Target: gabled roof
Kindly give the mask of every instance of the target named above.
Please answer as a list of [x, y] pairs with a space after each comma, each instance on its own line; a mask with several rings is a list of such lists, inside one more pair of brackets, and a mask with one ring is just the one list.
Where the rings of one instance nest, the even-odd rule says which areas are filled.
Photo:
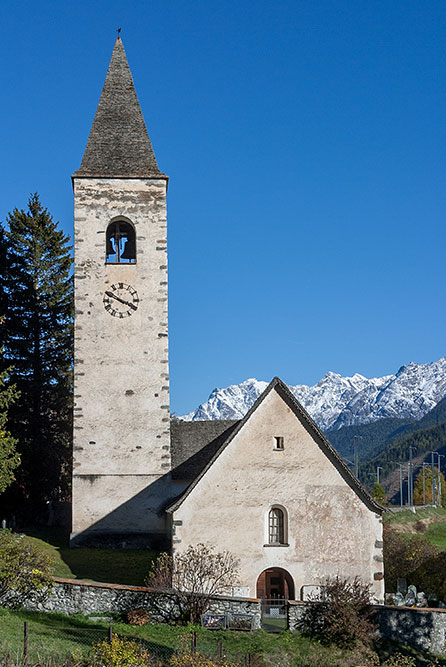
[[285, 383], [276, 376], [259, 397], [243, 419], [236, 423], [212, 457], [182, 495], [167, 508], [167, 512], [172, 513], [178, 509], [181, 505], [222, 452], [239, 432], [265, 399], [271, 391], [275, 390], [292, 410], [307, 430], [319, 447], [342, 476], [344, 480], [356, 493], [371, 511], [381, 514], [384, 508], [376, 502], [359, 481], [314, 421], [293, 395]]
[[192, 480], [197, 477], [210, 461], [223, 443], [224, 443], [240, 420], [228, 420], [184, 421], [173, 419], [170, 426], [171, 438], [171, 452], [172, 470], [171, 474], [173, 479]]
[[118, 178], [131, 177], [150, 177], [167, 178], [159, 169], [146, 127], [121, 39], [118, 37], [115, 43], [105, 81], [80, 168], [75, 173], [72, 177], [114, 177]]

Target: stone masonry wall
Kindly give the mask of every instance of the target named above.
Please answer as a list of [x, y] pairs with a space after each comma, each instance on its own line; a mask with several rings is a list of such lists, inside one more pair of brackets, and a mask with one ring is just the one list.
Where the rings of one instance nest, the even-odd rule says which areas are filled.
[[[411, 645], [422, 650], [437, 654], [446, 652], [446, 609], [426, 609], [403, 607], [396, 607], [380, 605], [374, 606], [375, 622], [378, 628], [379, 635], [383, 638], [389, 639], [401, 644]], [[306, 604], [301, 602], [290, 602], [288, 608], [288, 626], [291, 631], [299, 631]]]
[[[51, 594], [44, 600], [36, 599], [31, 600], [26, 606], [31, 610], [73, 614], [79, 612], [86, 614], [106, 614], [112, 612], [121, 613], [138, 608], [146, 609], [154, 621], [163, 622], [180, 617], [180, 606], [175, 595], [151, 590], [145, 587], [127, 586], [101, 583], [78, 581], [56, 578]], [[209, 613], [220, 614], [227, 612], [235, 614], [250, 614], [254, 620], [254, 628], [259, 630], [261, 623], [261, 608], [260, 601], [243, 598], [217, 596], [212, 601], [209, 609]]]
[[377, 607], [378, 613], [379, 631], [381, 636], [402, 644], [409, 644], [423, 650], [436, 654], [445, 653], [446, 649], [445, 635], [446, 629], [446, 609], [427, 609], [400, 607], [383, 606]]
[[[45, 601], [31, 600], [26, 607], [31, 610], [66, 613], [105, 614], [112, 612], [121, 613], [137, 608], [147, 609], [154, 621], [163, 622], [179, 616], [180, 610], [177, 598], [174, 594], [162, 593], [141, 587], [78, 581], [56, 578], [52, 592]], [[425, 609], [374, 605], [375, 620], [381, 637], [390, 639], [401, 644], [408, 644], [435, 654], [446, 652], [446, 609]], [[209, 612], [216, 614], [230, 613], [235, 614], [247, 614], [252, 616], [254, 629], [260, 629], [262, 617], [261, 600], [255, 599], [218, 596], [212, 600]], [[288, 626], [291, 631], [298, 631], [307, 603], [290, 601], [288, 605]]]
[[[161, 507], [176, 492], [171, 487], [168, 348], [166, 179], [110, 178], [74, 178], [75, 209], [75, 317], [73, 491], [73, 542], [145, 544], [157, 549], [153, 535], [162, 540], [169, 532]], [[136, 235], [136, 263], [106, 263], [106, 234], [109, 224], [118, 220], [132, 224]], [[137, 308], [128, 316], [112, 316], [103, 299], [113, 289], [124, 290], [127, 285], [135, 291]]]

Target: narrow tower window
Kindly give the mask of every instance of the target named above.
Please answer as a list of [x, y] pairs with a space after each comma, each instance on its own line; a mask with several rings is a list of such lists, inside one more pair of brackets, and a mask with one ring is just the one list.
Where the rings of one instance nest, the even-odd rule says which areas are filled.
[[282, 510], [276, 507], [270, 510], [269, 515], [268, 528], [269, 526], [269, 544], [284, 544], [284, 514]]
[[106, 263], [136, 263], [136, 250], [135, 231], [133, 227], [130, 223], [123, 221], [109, 223], [107, 230], [106, 237]]

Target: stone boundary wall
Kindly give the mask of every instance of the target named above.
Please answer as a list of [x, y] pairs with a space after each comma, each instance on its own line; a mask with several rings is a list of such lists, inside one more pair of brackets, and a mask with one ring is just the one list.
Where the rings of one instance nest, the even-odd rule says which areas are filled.
[[[383, 605], [374, 605], [374, 619], [377, 626], [379, 635], [383, 638], [389, 639], [401, 644], [411, 645], [422, 650], [437, 654], [446, 653], [446, 609], [398, 607]], [[290, 601], [288, 605], [288, 626], [291, 631], [299, 630], [302, 617], [307, 603]]]
[[446, 609], [412, 608], [408, 607], [376, 606], [380, 635], [399, 643], [412, 645], [422, 650], [437, 654], [446, 653]]
[[[29, 601], [26, 606], [30, 610], [66, 613], [71, 614], [78, 612], [86, 614], [106, 614], [112, 612], [121, 613], [137, 608], [143, 608], [147, 610], [154, 621], [163, 622], [177, 618], [180, 614], [180, 608], [176, 595], [169, 593], [164, 593], [143, 587], [129, 586], [55, 578], [52, 593], [43, 600], [36, 598]], [[446, 653], [446, 609], [428, 609], [375, 605], [374, 609], [376, 622], [380, 636], [402, 644], [408, 644], [432, 653]], [[227, 613], [251, 615], [254, 629], [261, 628], [262, 613], [261, 601], [257, 599], [216, 596], [211, 602], [209, 613], [220, 614]], [[288, 628], [292, 631], [298, 631], [307, 602], [288, 601]]]
[[[34, 597], [26, 604], [26, 608], [30, 610], [72, 614], [79, 612], [86, 614], [106, 614], [111, 612], [122, 613], [138, 608], [145, 608], [155, 622], [165, 622], [179, 617], [181, 613], [179, 602], [174, 594], [160, 592], [144, 587], [120, 585], [58, 578], [54, 578], [54, 585], [50, 595], [43, 599], [39, 596]], [[258, 630], [261, 626], [261, 601], [257, 599], [216, 596], [210, 603], [209, 613], [214, 614], [232, 613], [237, 614], [247, 614], [253, 617], [253, 627]]]

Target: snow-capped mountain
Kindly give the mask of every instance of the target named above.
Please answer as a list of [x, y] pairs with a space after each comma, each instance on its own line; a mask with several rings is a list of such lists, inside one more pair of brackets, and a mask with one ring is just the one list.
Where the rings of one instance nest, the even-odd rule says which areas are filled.
[[[323, 430], [337, 429], [348, 425], [369, 423], [386, 417], [419, 419], [436, 405], [446, 394], [446, 356], [435, 362], [424, 364], [411, 363], [400, 368], [396, 374], [370, 379], [358, 374], [346, 378], [329, 371], [315, 386], [297, 385], [289, 387], [299, 401]], [[241, 419], [269, 383], [251, 378], [223, 389], [214, 389], [206, 402], [202, 404], [194, 411], [179, 418], [187, 421], [221, 419]]]

